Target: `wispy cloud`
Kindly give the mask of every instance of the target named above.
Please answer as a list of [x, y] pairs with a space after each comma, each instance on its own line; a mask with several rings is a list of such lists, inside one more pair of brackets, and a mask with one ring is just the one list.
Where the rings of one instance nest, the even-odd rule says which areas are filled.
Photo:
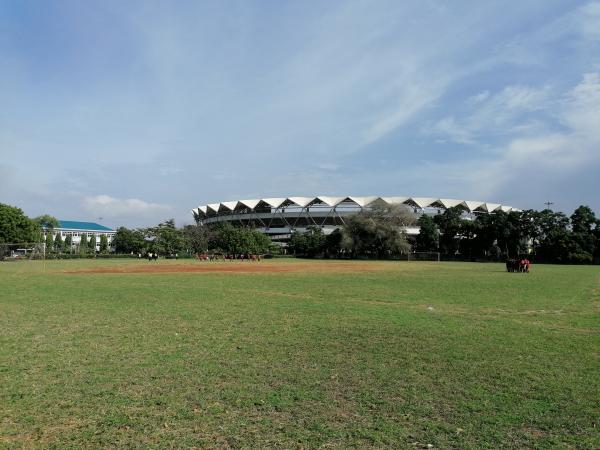
[[576, 16], [579, 23], [579, 30], [589, 39], [600, 43], [600, 2], [591, 2], [584, 5], [577, 11]]
[[[519, 135], [505, 135], [508, 139], [486, 152], [475, 155], [468, 161], [460, 160], [442, 164], [432, 164], [428, 166], [428, 178], [448, 179], [448, 174], [462, 173], [460, 184], [465, 191], [476, 191], [495, 199], [501, 198], [504, 191], [510, 196], [520, 196], [523, 203], [531, 201], [528, 196], [533, 187], [537, 195], [540, 188], [545, 188], [547, 195], [556, 195], [562, 190], [572, 191], [577, 186], [576, 175], [580, 170], [589, 167], [597, 167], [600, 161], [600, 73], [585, 73], [579, 83], [559, 95], [552, 101], [542, 102], [552, 115], [552, 120], [556, 120], [562, 124], [562, 131], [557, 131], [548, 123], [535, 133], [526, 131]], [[540, 95], [540, 91], [532, 90], [533, 94], [517, 95], [518, 102], [493, 102], [506, 104], [529, 105], [537, 110], [539, 97], [548, 100], [546, 95]], [[581, 193], [580, 201], [591, 198], [589, 195]], [[451, 129], [448, 134], [463, 133], [463, 128], [456, 131]], [[506, 97], [504, 89], [499, 97], [515, 98], [511, 96]], [[563, 185], [566, 180], [572, 180], [567, 187]]]
[[552, 88], [546, 85], [539, 88], [521, 85], [508, 85], [496, 94], [492, 94], [487, 90], [469, 98], [464, 102], [463, 106], [466, 110], [465, 114], [459, 119], [451, 116], [443, 118], [431, 126], [422, 128], [424, 133], [431, 133], [439, 138], [445, 138], [453, 142], [472, 145], [481, 144], [480, 140], [486, 140], [498, 131], [504, 135], [513, 133], [518, 131], [523, 132], [531, 128], [531, 122], [528, 127], [523, 127], [524, 122], [530, 122], [531, 118], [526, 116], [532, 112], [548, 110], [552, 105]]
[[[291, 185], [295, 194], [363, 192], [375, 194], [446, 195], [482, 197], [490, 193], [500, 202], [513, 188], [507, 172], [524, 173], [523, 167], [561, 165], [574, 179], [579, 171], [594, 165], [595, 75], [598, 71], [600, 1], [533, 0], [507, 6], [493, 2], [380, 1], [351, 0], [343, 3], [238, 2], [233, 4], [105, 3], [92, 10], [73, 2], [45, 2], [35, 15], [18, 1], [5, 8], [0, 20], [6, 31], [0, 43], [0, 156], [13, 175], [0, 181], [2, 200], [22, 205], [33, 215], [48, 212], [63, 217], [86, 219], [115, 213], [115, 224], [141, 225], [163, 220], [166, 213], [181, 221], [190, 220], [189, 209], [195, 205], [236, 197], [286, 194]], [[550, 190], [551, 180], [537, 180]], [[488, 176], [468, 172], [484, 169]]]

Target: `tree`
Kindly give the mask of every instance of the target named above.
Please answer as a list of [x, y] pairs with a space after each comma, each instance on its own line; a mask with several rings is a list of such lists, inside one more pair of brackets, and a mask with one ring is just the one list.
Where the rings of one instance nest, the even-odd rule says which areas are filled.
[[587, 206], [582, 205], [578, 207], [570, 217], [572, 230], [575, 233], [591, 234], [597, 225], [597, 220], [593, 211]]
[[325, 256], [329, 257], [338, 255], [341, 250], [341, 245], [343, 238], [343, 232], [339, 229], [335, 229], [332, 233], [326, 235], [325, 242]]
[[85, 233], [80, 233], [80, 238], [79, 247], [78, 249], [80, 254], [86, 254], [88, 250], [87, 239], [87, 237]]
[[34, 218], [33, 221], [39, 228], [52, 229], [60, 227], [60, 222], [53, 216], [45, 214]]
[[101, 254], [105, 254], [108, 253], [109, 248], [107, 236], [105, 234], [101, 234], [100, 237], [100, 241], [99, 250]]
[[543, 260], [551, 262], [565, 263], [572, 262], [591, 262], [591, 255], [583, 253], [572, 238], [572, 234], [565, 228], [557, 227], [557, 228], [549, 230], [541, 244], [539, 254]]
[[209, 246], [209, 242], [212, 238], [211, 231], [208, 227], [200, 225], [185, 225], [182, 230], [186, 245], [190, 252], [195, 254], [208, 251]]
[[53, 234], [49, 229], [46, 234], [45, 240], [46, 252], [50, 253], [54, 251], [54, 241]]
[[131, 230], [124, 227], [119, 227], [116, 232], [111, 245], [114, 247], [116, 253], [120, 254], [135, 253], [144, 253], [147, 246], [144, 232], [140, 230]]
[[270, 239], [265, 235], [256, 230], [244, 228], [236, 227], [228, 223], [224, 223], [214, 229], [214, 234], [209, 243], [209, 248], [215, 251], [219, 251], [229, 254], [262, 254], [268, 252], [271, 245]]
[[459, 207], [453, 207], [445, 210], [444, 213], [436, 215], [434, 220], [438, 227], [441, 234], [440, 239], [440, 248], [443, 253], [450, 254], [456, 254], [459, 250], [459, 242], [458, 235], [461, 228], [462, 216], [463, 210]]
[[87, 244], [88, 244], [88, 248], [91, 253], [95, 253], [96, 251], [97, 243], [97, 239], [95, 234], [92, 234]]
[[371, 217], [378, 222], [382, 223], [387, 222], [398, 227], [406, 227], [414, 225], [417, 221], [416, 217], [405, 205], [389, 204], [381, 202], [377, 202], [370, 206], [370, 210], [366, 210], [361, 213], [367, 217]]
[[44, 233], [53, 232], [54, 228], [58, 228], [60, 224], [58, 220], [54, 217], [47, 214], [46, 214], [33, 218], [32, 220], [36, 228], [35, 239], [36, 242], [41, 242], [44, 238]]
[[577, 253], [584, 253], [590, 256], [584, 256], [585, 259], [589, 259], [597, 252], [597, 248], [599, 244], [598, 237], [596, 236], [597, 220], [593, 211], [588, 207], [582, 205], [576, 209], [570, 218], [571, 222], [571, 227], [573, 234], [573, 238], [580, 249]]
[[292, 251], [298, 256], [302, 256], [312, 258], [322, 255], [326, 247], [326, 237], [320, 227], [310, 225], [304, 233], [300, 233], [294, 232], [291, 237], [289, 245]]
[[459, 233], [460, 237], [460, 245], [461, 251], [464, 255], [468, 255], [468, 258], [471, 259], [477, 255], [476, 236], [479, 231], [479, 227], [477, 222], [473, 220], [462, 220]]
[[409, 252], [410, 246], [402, 227], [414, 222], [414, 218], [408, 213], [399, 209], [378, 206], [370, 210], [366, 210], [348, 218], [342, 229], [342, 238], [339, 246], [352, 257], [368, 257], [385, 258]]
[[272, 246], [271, 240], [264, 234], [256, 230], [253, 229], [244, 231], [250, 235], [251, 247], [249, 253], [254, 254], [263, 254], [269, 252]]
[[597, 244], [594, 253], [593, 257], [600, 259], [600, 219], [598, 220], [597, 220], [593, 234]]
[[417, 222], [420, 229], [419, 233], [416, 238], [416, 250], [423, 252], [433, 252], [438, 251], [439, 239], [439, 231], [434, 220], [431, 216], [422, 213]]
[[71, 253], [72, 249], [72, 237], [71, 235], [67, 235], [65, 238], [63, 246], [65, 251]]
[[146, 229], [147, 236], [152, 242], [152, 247], [159, 253], [165, 255], [173, 255], [181, 252], [186, 248], [186, 243], [181, 229], [176, 229], [174, 219], [170, 219], [154, 227]]
[[54, 250], [58, 253], [62, 253], [64, 249], [64, 244], [62, 238], [61, 233], [57, 233], [57, 234], [54, 241]]
[[0, 203], [0, 243], [14, 243], [31, 242], [35, 241], [35, 225], [23, 212], [20, 208]]
[[537, 253], [541, 259], [551, 262], [568, 262], [568, 256], [571, 246], [571, 236], [569, 230], [569, 220], [565, 214], [561, 212], [555, 212], [549, 209], [545, 209], [537, 213], [535, 219], [535, 232], [538, 237]]

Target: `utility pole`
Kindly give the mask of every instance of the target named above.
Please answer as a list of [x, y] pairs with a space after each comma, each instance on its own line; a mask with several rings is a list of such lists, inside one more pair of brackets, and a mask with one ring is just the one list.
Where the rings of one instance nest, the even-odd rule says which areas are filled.
[[550, 206], [554, 204], [554, 202], [546, 201], [548, 202], [543, 203], [546, 205], [547, 209], [550, 209]]

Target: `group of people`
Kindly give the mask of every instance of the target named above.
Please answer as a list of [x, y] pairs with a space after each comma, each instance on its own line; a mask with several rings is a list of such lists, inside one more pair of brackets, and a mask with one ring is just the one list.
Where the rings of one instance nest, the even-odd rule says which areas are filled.
[[518, 258], [508, 259], [507, 258], [506, 265], [507, 272], [512, 272], [529, 273], [531, 262], [525, 257], [522, 258]]
[[[149, 261], [156, 261], [158, 258], [158, 254], [155, 252], [147, 252], [145, 256], [148, 260]], [[138, 253], [138, 259], [142, 259], [143, 256], [142, 253]]]
[[196, 256], [198, 260], [204, 261], [227, 260], [229, 261], [234, 260], [260, 261], [261, 259], [260, 255], [247, 253], [245, 254], [227, 254], [223, 255], [203, 253], [198, 253]]

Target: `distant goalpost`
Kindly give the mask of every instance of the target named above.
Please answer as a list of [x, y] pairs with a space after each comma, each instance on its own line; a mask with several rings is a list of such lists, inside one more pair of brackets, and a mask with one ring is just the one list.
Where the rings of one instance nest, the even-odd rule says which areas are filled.
[[46, 260], [46, 246], [44, 242], [28, 242], [26, 243], [0, 243], [0, 261], [36, 260]]
[[408, 253], [407, 261], [435, 261], [439, 262], [441, 260], [440, 257], [440, 252], [411, 252], [413, 253]]

